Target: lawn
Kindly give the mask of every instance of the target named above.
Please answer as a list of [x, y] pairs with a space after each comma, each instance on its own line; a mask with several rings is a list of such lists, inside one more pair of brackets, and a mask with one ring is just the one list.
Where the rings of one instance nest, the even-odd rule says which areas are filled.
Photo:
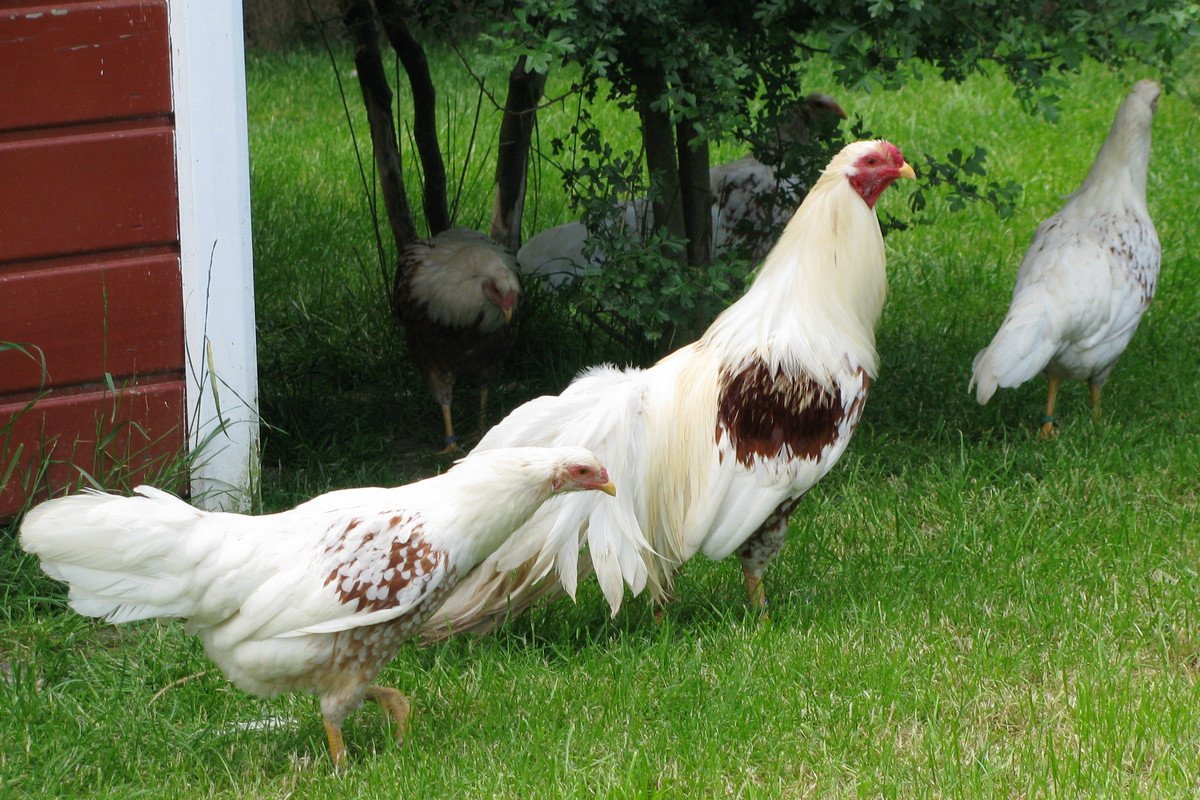
[[[1007, 221], [978, 206], [951, 215], [939, 199], [922, 223], [888, 237], [890, 295], [877, 339], [883, 368], [848, 456], [798, 507], [786, 549], [767, 575], [771, 619], [747, 611], [737, 562], [692, 561], [681, 575], [678, 599], [658, 626], [644, 601], [630, 600], [612, 621], [595, 585], [510, 623], [494, 636], [402, 650], [382, 678], [411, 696], [417, 713], [410, 739], [398, 748], [374, 706], [356, 712], [345, 727], [352, 768], [340, 776], [330, 768], [316, 702], [305, 695], [258, 700], [229, 685], [177, 623], [99, 624], [66, 611], [62, 591], [4, 536], [0, 550], [0, 795], [92, 797], [871, 797], [1192, 797], [1200, 793], [1200, 357], [1200, 237], [1196, 236], [1200, 83], [1196, 72], [1161, 101], [1155, 125], [1148, 200], [1165, 252], [1159, 294], [1105, 392], [1105, 417], [1091, 422], [1085, 386], [1068, 384], [1060, 398], [1061, 435], [1051, 442], [1037, 440], [1045, 382], [1002, 392], [982, 409], [966, 393], [971, 361], [1003, 317], [1016, 268], [1034, 229], [1082, 179], [1125, 91], [1142, 73], [1117, 75], [1093, 65], [1068, 80], [1057, 125], [1027, 116], [999, 77], [978, 76], [958, 87], [928, 79], [891, 94], [840, 90], [818, 69], [811, 80], [910, 155], [983, 145], [992, 177], [1024, 184], [1018, 207]], [[251, 54], [248, 65], [259, 351], [265, 423], [263, 509], [276, 510], [335, 487], [403, 482], [449, 463], [430, 454], [440, 419], [387, 318], [365, 196], [328, 55], [298, 50], [286, 55]], [[542, 301], [495, 396], [495, 413], [565, 383], [577, 367], [608, 352]], [[486, 109], [464, 170], [477, 94], [460, 71], [442, 116], [458, 134], [450, 171], [468, 176], [458, 222], [479, 227], [488, 218], [487, 161], [497, 122]], [[571, 216], [551, 166], [541, 162], [528, 216], [533, 231]], [[365, 134], [349, 59], [340, 54], [336, 70], [350, 100], [360, 145]], [[570, 123], [568, 102], [543, 115], [544, 140]], [[881, 206], [907, 219], [906, 186], [885, 193]], [[634, 120], [605, 108], [606, 125], [631, 138]], [[715, 161], [737, 156], [736, 145], [724, 144]]]

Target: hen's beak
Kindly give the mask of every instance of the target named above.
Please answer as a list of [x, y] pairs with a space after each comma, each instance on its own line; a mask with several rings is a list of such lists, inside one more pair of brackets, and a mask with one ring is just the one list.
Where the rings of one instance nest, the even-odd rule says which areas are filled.
[[611, 479], [605, 483], [597, 487], [599, 491], [601, 491], [611, 496], [616, 497], [616, 488]]
[[901, 168], [898, 174], [899, 179], [900, 178], [916, 179], [916, 175], [914, 169], [906, 161]]
[[513, 308], [510, 306], [501, 308], [504, 318], [506, 324], [511, 323], [513, 316]]

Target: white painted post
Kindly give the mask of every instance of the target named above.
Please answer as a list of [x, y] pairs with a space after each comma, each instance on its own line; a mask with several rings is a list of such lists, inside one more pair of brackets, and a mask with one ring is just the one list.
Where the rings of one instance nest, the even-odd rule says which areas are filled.
[[180, 238], [187, 372], [188, 441], [195, 460], [191, 486], [194, 502], [208, 508], [246, 511], [257, 494], [259, 470], [259, 418], [250, 215], [249, 162], [241, 0], [169, 0], [180, 224]]

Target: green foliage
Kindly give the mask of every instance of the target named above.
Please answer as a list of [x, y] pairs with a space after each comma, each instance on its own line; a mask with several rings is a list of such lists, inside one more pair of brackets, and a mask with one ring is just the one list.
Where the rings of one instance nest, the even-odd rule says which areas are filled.
[[[556, 158], [574, 164], [563, 169], [563, 180], [589, 232], [582, 256], [592, 265], [569, 289], [568, 301], [623, 348], [625, 357], [641, 363], [694, 338], [720, 311], [742, 293], [752, 265], [731, 253], [709, 265], [682, 266], [678, 257], [685, 243], [662, 228], [649, 230], [645, 220], [652, 191], [645, 178], [640, 158], [631, 149], [617, 155], [587, 112], [581, 113], [567, 136], [555, 138], [551, 144]], [[568, 155], [569, 142], [576, 142], [578, 149]]]
[[[1021, 193], [1021, 185], [1011, 179], [1002, 184], [989, 180], [981, 185], [971, 178], [983, 180], [987, 175], [985, 167], [987, 152], [983, 147], [976, 145], [972, 154], [966, 155], [958, 148], [951, 149], [944, 161], [927, 153], [920, 169], [923, 184], [910, 197], [909, 206], [915, 212], [925, 211], [929, 202], [929, 189], [944, 187], [948, 210], [952, 212], [962, 211], [969, 202], [983, 202], [993, 207], [1000, 219], [1007, 219], [1012, 215], [1015, 203]], [[917, 218], [918, 223], [931, 224], [937, 220], [935, 216], [925, 215]]]

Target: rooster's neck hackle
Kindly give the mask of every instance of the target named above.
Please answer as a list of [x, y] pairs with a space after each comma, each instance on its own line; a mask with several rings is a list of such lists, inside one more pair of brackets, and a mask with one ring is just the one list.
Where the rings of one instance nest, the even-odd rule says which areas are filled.
[[791, 219], [744, 297], [721, 314], [704, 336], [703, 343], [720, 351], [727, 362], [760, 358], [773, 371], [783, 370], [790, 374], [807, 373], [825, 385], [831, 375], [851, 364], [876, 375], [875, 329], [886, 295], [885, 259], [881, 232], [874, 212], [854, 190], [847, 176], [860, 152], [851, 145], [834, 158]]

